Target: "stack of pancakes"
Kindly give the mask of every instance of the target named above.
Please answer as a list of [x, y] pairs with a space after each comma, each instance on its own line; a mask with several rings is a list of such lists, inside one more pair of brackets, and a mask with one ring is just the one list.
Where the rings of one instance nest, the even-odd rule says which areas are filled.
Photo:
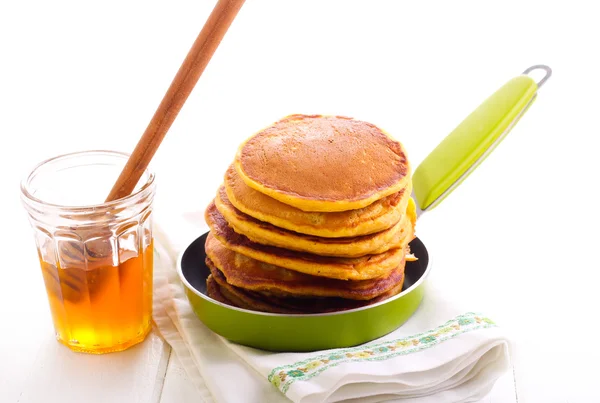
[[224, 182], [205, 212], [205, 218], [211, 230], [206, 242], [207, 264], [212, 274], [207, 279], [208, 295], [214, 299], [237, 307], [273, 313], [321, 313], [357, 308], [387, 299], [403, 290], [405, 261], [412, 259], [408, 244], [414, 237], [416, 215], [411, 193], [410, 167], [403, 146], [372, 124], [344, 117], [291, 115], [257, 133], [240, 146], [234, 161], [224, 176]]

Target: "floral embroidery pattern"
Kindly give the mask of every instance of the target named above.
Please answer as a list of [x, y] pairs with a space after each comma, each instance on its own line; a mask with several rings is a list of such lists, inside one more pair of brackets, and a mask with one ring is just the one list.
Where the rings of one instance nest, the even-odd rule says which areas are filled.
[[334, 350], [326, 354], [315, 356], [306, 360], [283, 366], [278, 367], [272, 370], [268, 377], [269, 382], [286, 394], [292, 384], [297, 381], [306, 381], [318, 375], [328, 369], [347, 362], [380, 361], [424, 350], [464, 333], [480, 329], [497, 326], [492, 320], [484, 316], [469, 312], [455, 318], [432, 330], [401, 339], [363, 345], [358, 347]]

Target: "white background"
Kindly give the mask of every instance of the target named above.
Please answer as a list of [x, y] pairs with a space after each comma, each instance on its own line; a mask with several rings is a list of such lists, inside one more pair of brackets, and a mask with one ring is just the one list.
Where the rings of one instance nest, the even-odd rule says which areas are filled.
[[[415, 168], [433, 147], [482, 101], [506, 81], [538, 62], [552, 66], [554, 73], [527, 114], [490, 158], [442, 205], [421, 219], [417, 228], [437, 262], [435, 276], [474, 310], [483, 310], [512, 332], [516, 341], [514, 363], [518, 402], [600, 402], [598, 322], [600, 267], [598, 255], [600, 216], [598, 205], [600, 86], [600, 26], [594, 2], [508, 1], [413, 1], [251, 0], [245, 4], [152, 162], [158, 176], [157, 208], [198, 217], [214, 193], [239, 143], [258, 129], [290, 113], [331, 113], [352, 116], [376, 123], [404, 143]], [[215, 1], [1, 1], [0, 6], [0, 176], [2, 275], [0, 279], [0, 402], [74, 401], [148, 401], [159, 399], [163, 379], [154, 380], [165, 349], [155, 336], [137, 350], [109, 357], [83, 357], [66, 352], [53, 341], [51, 323], [31, 232], [19, 199], [19, 181], [38, 161], [63, 153], [90, 148], [132, 151]], [[194, 402], [193, 389], [185, 389], [186, 399]], [[128, 390], [126, 397], [110, 390]], [[131, 357], [141, 364], [132, 370]]]

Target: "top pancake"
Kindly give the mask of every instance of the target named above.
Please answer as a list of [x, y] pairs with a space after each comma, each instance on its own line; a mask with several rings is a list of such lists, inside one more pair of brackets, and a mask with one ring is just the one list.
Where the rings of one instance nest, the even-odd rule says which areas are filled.
[[404, 149], [400, 143], [392, 139], [373, 124], [345, 117], [314, 115], [291, 115], [260, 131], [241, 145], [237, 152], [234, 165], [237, 172], [248, 186], [275, 199], [304, 211], [335, 212], [363, 208], [380, 199], [404, 189], [410, 180], [410, 166]]

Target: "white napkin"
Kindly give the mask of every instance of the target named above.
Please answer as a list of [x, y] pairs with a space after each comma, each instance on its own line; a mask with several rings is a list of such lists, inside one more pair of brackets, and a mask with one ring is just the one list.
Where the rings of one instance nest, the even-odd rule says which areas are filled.
[[[492, 388], [495, 382], [509, 367], [509, 341], [502, 329], [482, 314], [466, 312], [450, 303], [448, 292], [435, 286], [435, 276], [429, 276], [424, 299], [418, 310], [402, 327], [382, 338], [358, 347], [307, 353], [275, 353], [262, 351], [231, 343], [211, 331], [193, 314], [175, 269], [176, 257], [187, 243], [207, 230], [199, 215], [185, 219], [172, 217], [155, 230], [158, 257], [155, 262], [154, 319], [161, 334], [174, 350], [188, 374], [199, 390], [199, 395], [206, 403], [261, 403], [293, 401], [299, 403], [328, 402], [398, 402], [411, 403], [474, 402], [483, 398]], [[177, 239], [166, 234], [177, 234]]]

